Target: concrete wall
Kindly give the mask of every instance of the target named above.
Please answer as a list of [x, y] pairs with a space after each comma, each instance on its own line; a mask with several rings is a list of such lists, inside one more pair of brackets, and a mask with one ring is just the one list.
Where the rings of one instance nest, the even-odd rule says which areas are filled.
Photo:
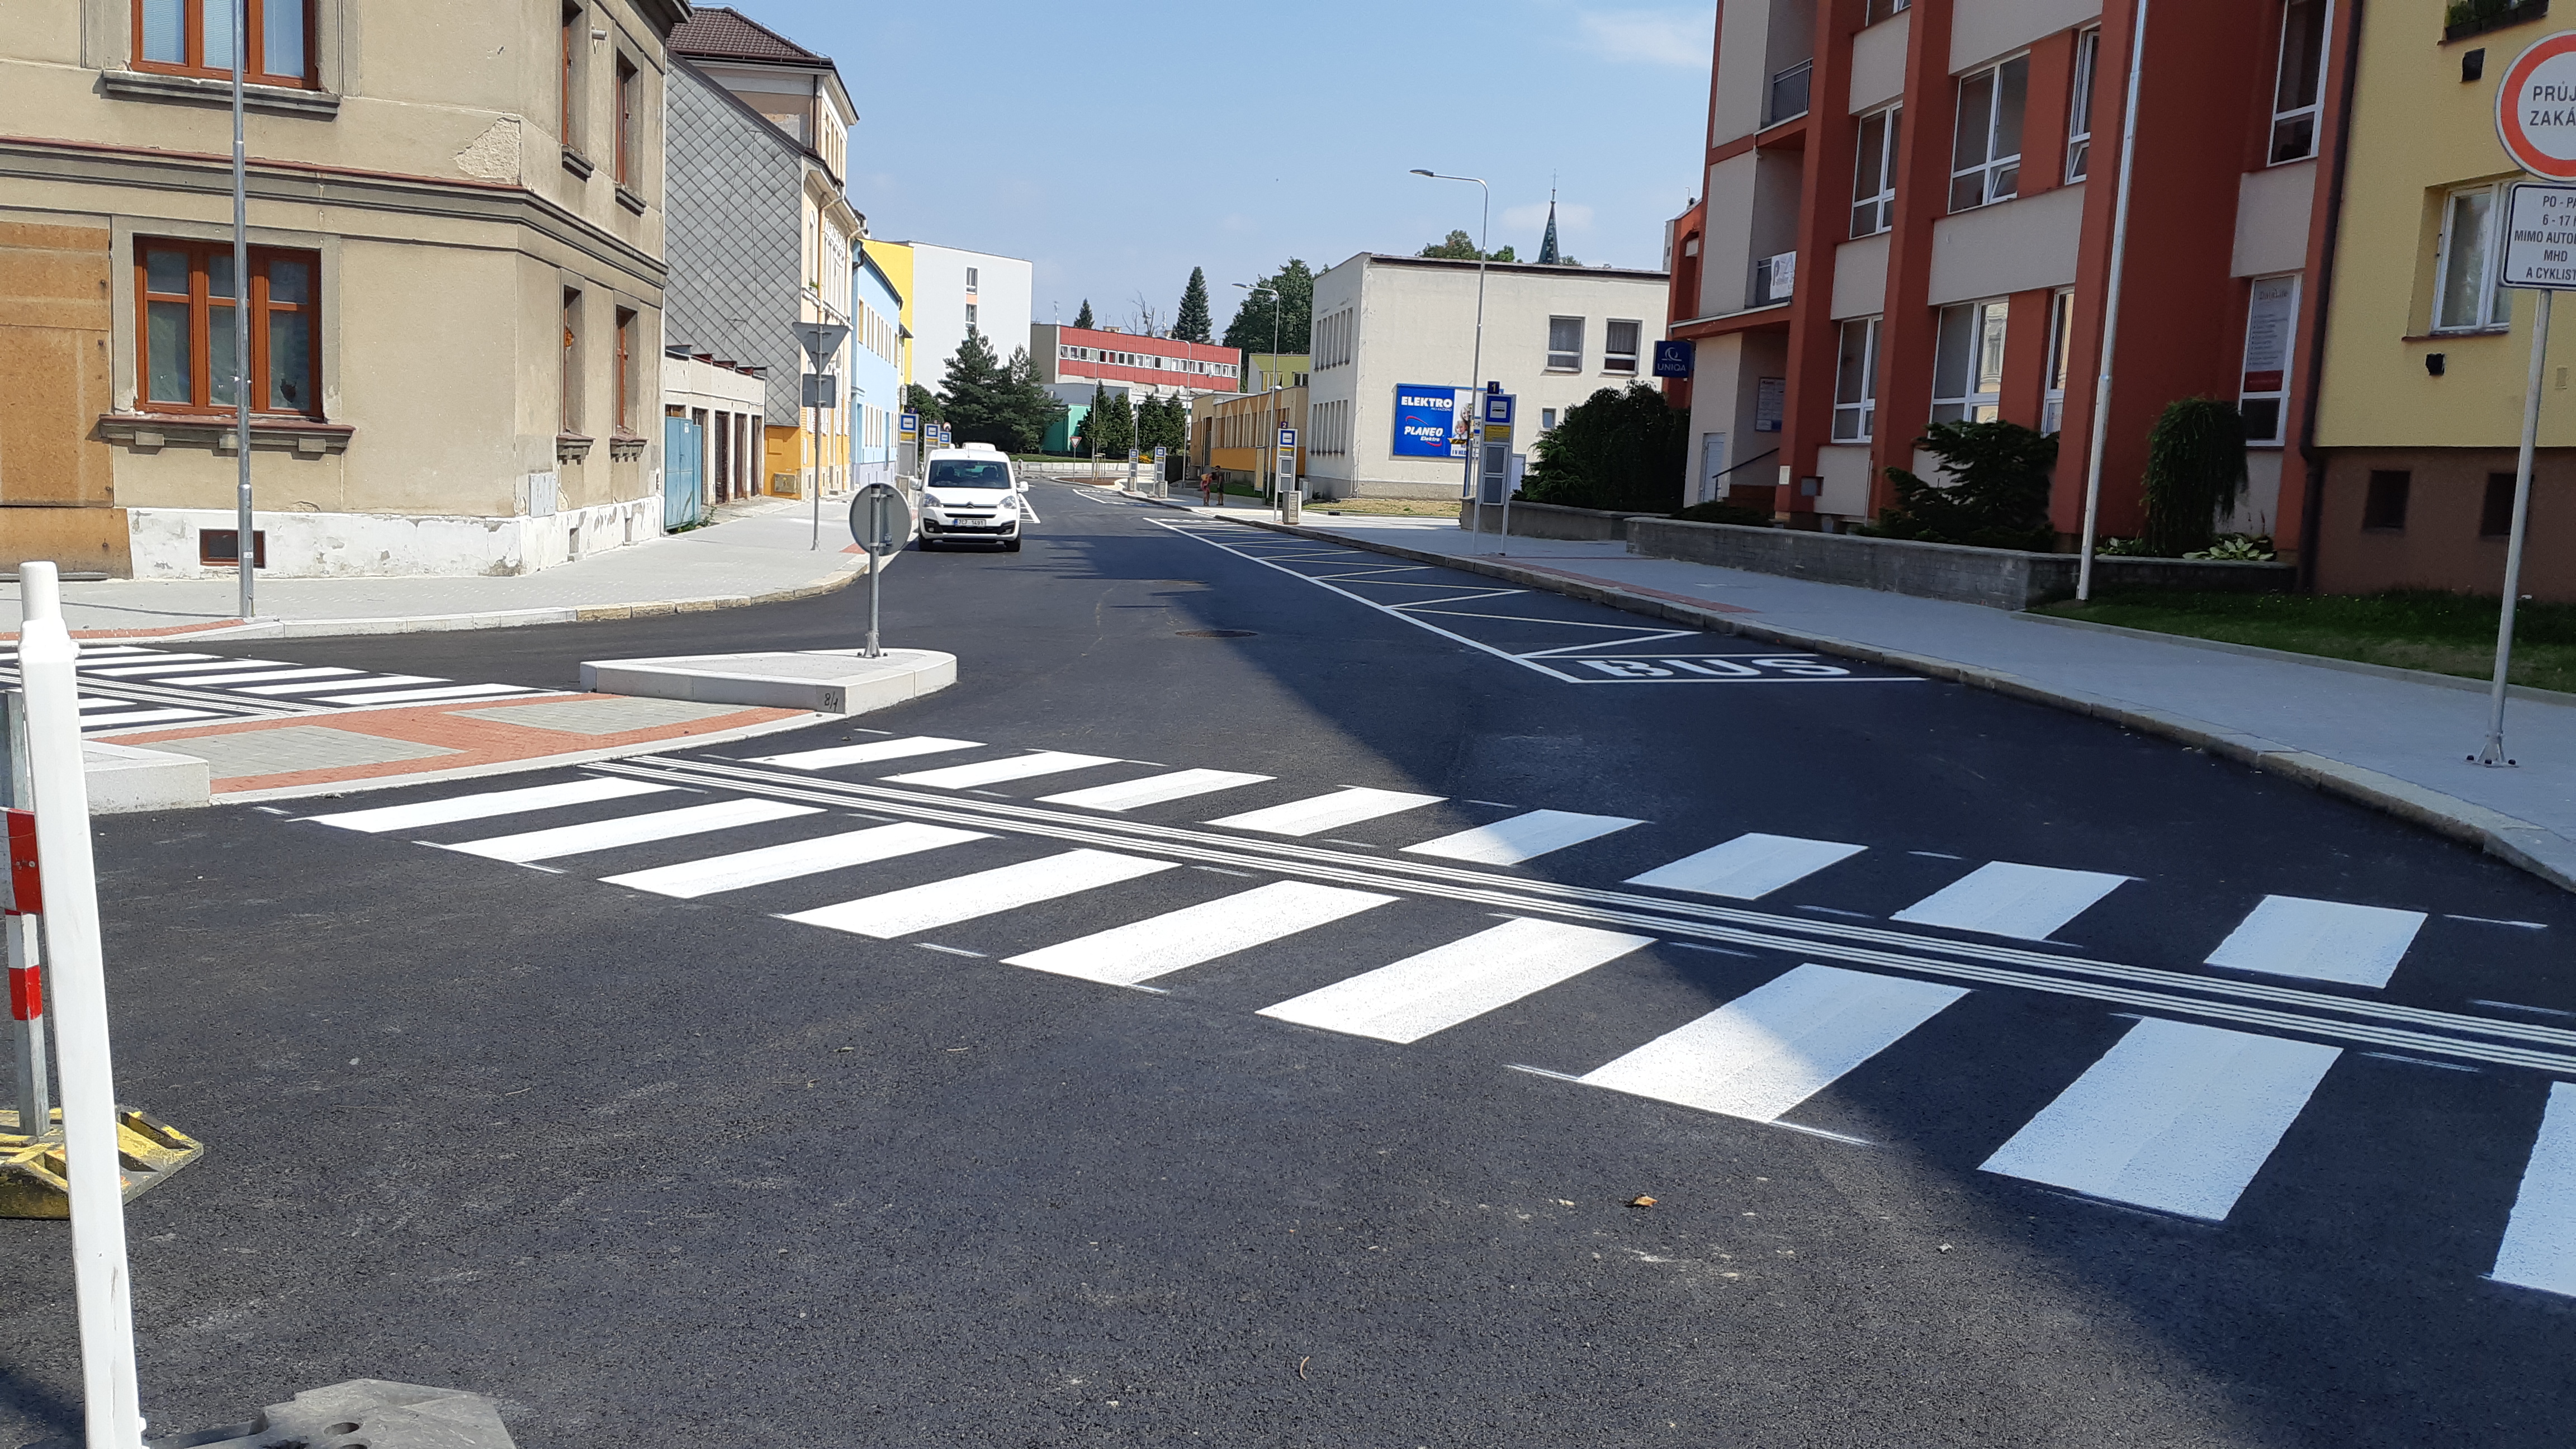
[[[1655, 518], [1660, 515], [1637, 515], [1616, 511], [1596, 510], [1514, 501], [1509, 512], [1509, 534], [1515, 537], [1595, 541], [1625, 539], [1628, 522], [1633, 517]], [[1494, 504], [1479, 505], [1461, 501], [1460, 508], [1461, 527], [1481, 528], [1487, 534], [1500, 534], [1504, 528], [1504, 507]]]
[[[1636, 518], [1627, 524], [1631, 551], [1642, 556], [1668, 558], [2013, 610], [2073, 595], [2080, 560], [2071, 555], [2053, 555], [1783, 529]], [[2296, 570], [2289, 564], [2249, 564], [2140, 559], [2096, 559], [2095, 589], [2183, 589], [2265, 592], [2288, 589]]]

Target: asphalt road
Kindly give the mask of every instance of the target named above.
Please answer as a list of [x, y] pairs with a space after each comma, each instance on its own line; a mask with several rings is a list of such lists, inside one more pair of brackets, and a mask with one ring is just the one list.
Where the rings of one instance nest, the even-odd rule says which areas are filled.
[[[130, 1209], [146, 1407], [161, 1430], [216, 1424], [302, 1389], [362, 1375], [470, 1388], [504, 1399], [519, 1442], [1048, 1445], [2507, 1445], [2564, 1443], [2576, 1300], [2490, 1279], [2554, 1080], [2576, 1078], [2568, 898], [2507, 866], [2270, 776], [1993, 694], [1662, 631], [1632, 617], [1046, 485], [1026, 552], [910, 554], [887, 577], [888, 640], [956, 652], [961, 684], [901, 710], [647, 763], [100, 823], [122, 1094], [210, 1141], [208, 1160]], [[258, 657], [536, 686], [569, 686], [582, 658], [855, 643], [865, 591], [756, 610], [573, 627], [259, 644]], [[1334, 983], [1432, 952], [1490, 965], [1535, 921], [1647, 942], [1401, 1044], [1327, 1021]], [[61, 1225], [0, 1224], [0, 1444], [76, 1430], [78, 1377]], [[2274, 899], [2374, 907], [2336, 939], [2398, 952], [2386, 984], [2206, 964]], [[771, 851], [890, 824], [973, 834], [938, 848], [691, 897], [603, 878]], [[1631, 881], [1749, 832], [1859, 848], [1754, 898]], [[298, 818], [589, 779], [659, 790], [545, 810], [355, 830]], [[807, 812], [654, 843], [581, 847], [642, 813], [734, 801]], [[1207, 822], [1308, 803], [1346, 786], [1429, 798], [1304, 834]], [[2192, 1088], [2124, 1174], [2048, 1181], [2177, 1081]], [[1732, 1079], [1651, 1049], [1722, 1009], [1771, 1062]], [[1045, 798], [1193, 768], [1267, 777], [1126, 808]], [[1059, 879], [1076, 850], [1130, 873], [1120, 882], [995, 910], [1011, 880]], [[1018, 780], [886, 780], [1035, 750], [1098, 758]], [[942, 748], [847, 767], [747, 761], [921, 736]], [[1975, 900], [1942, 893], [1994, 861], [2042, 869]], [[896, 891], [920, 919], [888, 940], [854, 931]], [[2159, 1031], [2239, 1053], [2154, 1059]]]

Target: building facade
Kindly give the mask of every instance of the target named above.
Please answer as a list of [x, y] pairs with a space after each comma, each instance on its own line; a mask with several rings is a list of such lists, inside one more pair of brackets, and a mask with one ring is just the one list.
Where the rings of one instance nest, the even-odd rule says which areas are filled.
[[852, 324], [853, 263], [866, 226], [845, 195], [848, 133], [857, 116], [833, 62], [728, 9], [705, 6], [671, 33], [670, 188], [671, 337], [674, 344], [760, 367], [771, 380], [761, 469], [767, 492], [803, 495], [808, 487], [838, 492], [849, 485], [851, 423], [847, 407], [806, 407], [800, 378], [809, 371], [846, 377], [852, 344], [846, 339], [829, 359], [808, 359], [796, 335], [797, 323]]
[[2103, 452], [2101, 532], [2129, 536], [2141, 529], [2147, 434], [2169, 402], [2203, 394], [2239, 401], [2254, 439], [2248, 494], [2229, 524], [2295, 544], [2304, 492], [2294, 453], [2312, 370], [2301, 359], [2314, 327], [2305, 297], [2329, 199], [2317, 178], [2320, 143], [2341, 120], [2330, 27], [2342, 24], [2329, 0], [2162, 0], [2139, 43], [2133, 0], [1727, 0], [1716, 33], [1701, 201], [1673, 223], [1672, 333], [1692, 341], [1693, 499], [1722, 496], [1772, 509], [1794, 526], [1830, 528], [1873, 517], [1892, 501], [1886, 468], [1929, 469], [1914, 443], [1934, 421], [2004, 419], [2059, 437], [2051, 516], [2062, 537], [2080, 532], [2104, 326], [2132, 42], [2142, 69], [2127, 245]]
[[1477, 262], [1362, 253], [1316, 276], [1307, 392], [1310, 429], [1304, 436], [1310, 487], [1317, 497], [1459, 497], [1463, 492], [1463, 444], [1431, 435], [1426, 409], [1446, 425], [1455, 393], [1496, 381], [1517, 397], [1524, 439], [1597, 391], [1650, 380], [1653, 344], [1663, 339], [1669, 277], [1660, 271], [1510, 263], [1486, 265], [1481, 348], [1477, 342]]
[[759, 490], [768, 383], [758, 371], [711, 355], [670, 348], [663, 357], [661, 375], [666, 500], [672, 481], [695, 477], [700, 511], [722, 501], [754, 496]]
[[1029, 329], [1033, 268], [1028, 261], [917, 241], [870, 244], [870, 250], [906, 302], [901, 324], [912, 333], [913, 367], [907, 382], [938, 390], [950, 361], [970, 328], [981, 333], [1005, 363]]
[[901, 377], [906, 338], [900, 320], [904, 299], [874, 257], [864, 248], [855, 265], [852, 286], [852, 333], [849, 370], [845, 378], [853, 454], [851, 481], [855, 487], [893, 479], [899, 470], [898, 421], [904, 406]]
[[1096, 385], [1106, 384], [1114, 395], [1123, 388], [1133, 403], [1165, 397], [1193, 398], [1205, 394], [1233, 394], [1240, 390], [1242, 376], [1241, 353], [1230, 347], [1100, 329], [1085, 329], [1055, 324], [1036, 324], [1027, 328], [1028, 348], [1038, 381], [1069, 406], [1089, 404]]
[[1227, 483], [1266, 487], [1278, 466], [1276, 446], [1277, 428], [1296, 428], [1300, 442], [1292, 458], [1292, 479], [1306, 476], [1308, 389], [1301, 384], [1237, 396], [1206, 394], [1192, 400], [1192, 460], [1197, 466], [1216, 469]]
[[321, 0], [269, 7], [245, 47], [250, 275], [236, 280], [230, 243], [230, 48], [221, 0], [59, 0], [15, 9], [0, 54], [0, 566], [35, 558], [115, 576], [186, 577], [231, 570], [243, 542], [235, 533], [234, 306], [250, 307], [254, 556], [275, 576], [524, 572], [659, 533], [658, 375], [665, 279], [662, 100], [667, 36], [686, 12], [681, 0], [583, 0], [539, 11], [515, 0], [462, 0], [432, 9], [386, 0]]

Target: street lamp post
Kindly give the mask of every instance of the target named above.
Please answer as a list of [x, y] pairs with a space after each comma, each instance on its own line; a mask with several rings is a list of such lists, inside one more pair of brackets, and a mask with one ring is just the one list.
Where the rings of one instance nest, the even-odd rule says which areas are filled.
[[[1413, 168], [1411, 174], [1431, 179], [1473, 182], [1484, 193], [1478, 240], [1478, 277], [1474, 340], [1471, 356], [1471, 395], [1480, 397], [1484, 384], [1481, 375], [1481, 338], [1487, 264], [1487, 246], [1490, 217], [1490, 187], [1483, 179], [1440, 174], [1427, 169]], [[1470, 503], [1471, 532], [1476, 535], [1475, 546], [1481, 551], [1481, 491], [1476, 485], [1477, 450], [1476, 439], [1479, 429], [1469, 426], [1462, 486]], [[1460, 427], [1453, 410], [1453, 434]]]
[[248, 275], [246, 209], [246, 154], [244, 130], [244, 72], [247, 43], [247, 0], [234, 0], [231, 93], [232, 124], [233, 286], [234, 373], [237, 471], [236, 526], [238, 616], [246, 620], [254, 617], [256, 548], [250, 434], [250, 287]]

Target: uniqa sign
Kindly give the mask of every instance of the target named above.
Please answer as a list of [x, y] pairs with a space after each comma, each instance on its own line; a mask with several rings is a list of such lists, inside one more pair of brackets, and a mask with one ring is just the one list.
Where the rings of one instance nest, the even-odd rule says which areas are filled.
[[2497, 90], [2497, 123], [2499, 138], [2508, 155], [2527, 172], [2552, 181], [2576, 181], [2576, 31], [2547, 35], [2521, 52], [2506, 69]]

